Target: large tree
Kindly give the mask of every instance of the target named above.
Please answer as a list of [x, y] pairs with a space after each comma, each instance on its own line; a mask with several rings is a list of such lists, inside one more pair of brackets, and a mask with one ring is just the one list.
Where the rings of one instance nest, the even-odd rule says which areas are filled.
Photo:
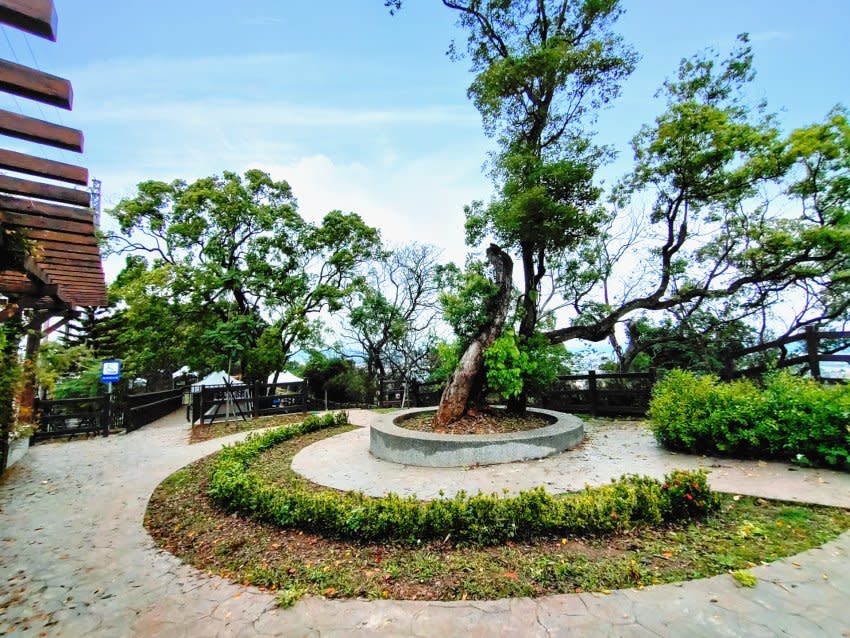
[[[445, 6], [459, 13], [459, 24], [468, 31], [467, 49], [475, 76], [468, 93], [481, 114], [486, 133], [498, 137], [499, 149], [493, 160], [493, 172], [500, 194], [487, 205], [477, 201], [467, 208], [467, 242], [473, 246], [488, 237], [516, 256], [522, 268], [517, 313], [517, 341], [520, 348], [527, 348], [537, 332], [540, 319], [540, 294], [548, 263], [575, 249], [595, 234], [607, 215], [597, 204], [601, 190], [592, 182], [596, 168], [610, 153], [592, 143], [590, 131], [598, 109], [618, 96], [621, 81], [632, 71], [636, 56], [611, 29], [621, 12], [617, 0], [515, 2], [472, 0], [468, 2], [444, 1]], [[525, 392], [511, 399], [511, 410], [525, 410]]]
[[[489, 204], [477, 202], [467, 208], [467, 240], [472, 246], [489, 239], [516, 257], [522, 268], [516, 315], [518, 347], [526, 347], [540, 328], [551, 343], [610, 340], [633, 315], [674, 313], [679, 317], [694, 317], [700, 311], [752, 322], [760, 339], [769, 341], [779, 325], [788, 332], [809, 324], [846, 320], [849, 306], [848, 175], [850, 171], [850, 135], [845, 112], [837, 108], [825, 122], [782, 135], [774, 119], [747, 100], [747, 84], [753, 75], [751, 52], [746, 39], [725, 59], [710, 51], [682, 62], [677, 77], [666, 82], [659, 94], [667, 100], [666, 111], [634, 138], [635, 168], [610, 194], [610, 203], [602, 208], [595, 172], [609, 152], [594, 145], [589, 132], [596, 111], [616, 96], [636, 57], [610, 29], [621, 12], [617, 0], [468, 0], [444, 0], [468, 35], [467, 49], [475, 75], [468, 94], [481, 112], [485, 130], [499, 139], [492, 166], [498, 194]], [[522, 394], [508, 406], [520, 412], [526, 405]]]
[[132, 298], [140, 302], [144, 312], [157, 312], [150, 295], [168, 299], [167, 308], [174, 310], [171, 320], [176, 331], [192, 333], [193, 360], [201, 359], [210, 367], [222, 367], [226, 361], [238, 365], [248, 377], [260, 378], [283, 367], [294, 350], [317, 335], [317, 315], [323, 310], [337, 311], [362, 282], [358, 270], [380, 247], [379, 233], [355, 214], [330, 211], [318, 225], [301, 218], [289, 184], [258, 170], [249, 170], [242, 176], [230, 172], [189, 183], [179, 180], [169, 183], [151, 181], [140, 183], [135, 197], [123, 200], [111, 211], [120, 223], [121, 234], [111, 237], [113, 251], [147, 257], [144, 264], [135, 266], [135, 289], [127, 300], [133, 313]]

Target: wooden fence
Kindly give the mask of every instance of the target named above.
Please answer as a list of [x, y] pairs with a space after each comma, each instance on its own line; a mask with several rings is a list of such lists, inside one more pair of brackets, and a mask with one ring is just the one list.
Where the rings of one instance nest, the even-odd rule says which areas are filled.
[[[772, 368], [784, 368], [798, 365], [807, 366], [812, 377], [820, 381], [829, 381], [830, 379], [822, 375], [821, 363], [830, 362], [850, 363], [850, 354], [840, 354], [836, 352], [850, 348], [850, 331], [824, 331], [814, 326], [808, 326], [803, 333], [787, 336], [771, 342], [730, 353], [727, 357], [723, 377], [728, 380], [744, 376], [752, 377], [760, 375]], [[736, 369], [735, 361], [754, 354], [779, 348], [782, 353], [779, 359], [773, 366], [764, 364], [740, 370]], [[828, 340], [840, 342], [835, 352], [821, 353], [823, 342]], [[788, 345], [803, 342], [800, 354], [792, 353], [793, 356], [788, 356]]]
[[[541, 407], [560, 411], [588, 413], [592, 415], [607, 415], [611, 416], [628, 415], [640, 416], [645, 414], [656, 378], [655, 370], [645, 373], [599, 373], [593, 370], [583, 375], [559, 376], [542, 397], [533, 397], [533, 403]], [[444, 386], [442, 382], [423, 383], [409, 382], [405, 398], [403, 382], [396, 380], [384, 380], [380, 385], [380, 407], [400, 407], [404, 396], [406, 407], [419, 407], [438, 405]]]
[[445, 384], [444, 382], [424, 382], [383, 379], [379, 385], [379, 407], [387, 408], [394, 407], [401, 407], [403, 401], [405, 407], [418, 407], [433, 406], [438, 404]]
[[194, 386], [191, 391], [191, 401], [187, 407], [187, 419], [194, 424], [204, 424], [229, 417], [239, 419], [255, 418], [268, 415], [307, 411], [309, 406], [306, 381], [299, 382], [271, 384], [259, 382], [250, 385], [240, 384], [229, 384], [210, 386]]
[[[156, 392], [126, 395], [122, 415], [123, 423], [121, 424], [129, 432], [137, 429], [167, 415], [176, 410], [182, 405], [182, 399], [184, 392], [184, 387]], [[119, 426], [117, 422], [113, 422], [113, 426]]]
[[652, 388], [656, 380], [656, 374], [654, 370], [644, 373], [603, 373], [591, 371], [583, 375], [560, 375], [552, 385], [539, 400], [541, 407], [559, 411], [577, 413], [588, 413], [594, 416], [645, 416], [651, 396]]
[[33, 442], [47, 439], [80, 434], [102, 434], [107, 437], [111, 423], [110, 404], [108, 395], [94, 397], [55, 400], [44, 400], [36, 399], [34, 403], [34, 415], [39, 427], [32, 437]]

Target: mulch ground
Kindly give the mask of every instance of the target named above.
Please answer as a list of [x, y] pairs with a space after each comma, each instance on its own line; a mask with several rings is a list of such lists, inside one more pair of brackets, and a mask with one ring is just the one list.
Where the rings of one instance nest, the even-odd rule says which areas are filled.
[[540, 428], [550, 425], [552, 421], [543, 417], [529, 414], [521, 417], [510, 415], [501, 410], [489, 409], [477, 413], [464, 415], [461, 419], [442, 428], [436, 428], [433, 423], [435, 412], [417, 413], [410, 417], [397, 421], [396, 425], [403, 428], [417, 431], [459, 435], [464, 434], [498, 434], [531, 430]]

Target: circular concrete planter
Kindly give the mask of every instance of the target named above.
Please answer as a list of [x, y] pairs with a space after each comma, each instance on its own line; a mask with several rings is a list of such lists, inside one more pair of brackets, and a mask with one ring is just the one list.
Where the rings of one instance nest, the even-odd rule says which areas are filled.
[[495, 464], [542, 458], [577, 446], [584, 438], [583, 422], [573, 415], [535, 408], [528, 411], [556, 419], [554, 423], [544, 427], [521, 432], [485, 435], [455, 435], [416, 431], [398, 427], [394, 421], [418, 412], [434, 411], [434, 407], [407, 410], [403, 412], [377, 415], [370, 428], [370, 450], [373, 455], [381, 459], [401, 464], [430, 467], [451, 467]]

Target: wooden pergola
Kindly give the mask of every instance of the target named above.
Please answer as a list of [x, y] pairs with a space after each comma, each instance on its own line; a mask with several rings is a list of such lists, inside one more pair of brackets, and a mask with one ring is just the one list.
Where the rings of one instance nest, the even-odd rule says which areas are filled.
[[[16, 316], [25, 309], [37, 310], [42, 317], [61, 315], [70, 316], [75, 306], [105, 306], [107, 302], [100, 252], [95, 233], [95, 212], [91, 207], [91, 192], [73, 186], [88, 187], [89, 175], [87, 168], [6, 149], [0, 147], [0, 296], [6, 299], [0, 305], [0, 321]], [[0, 91], [67, 110], [72, 109], [73, 93], [70, 81], [0, 58]], [[21, 114], [0, 109], [0, 134], [10, 137], [79, 153], [83, 152], [83, 133], [78, 130]], [[55, 41], [57, 21], [53, 0], [0, 0], [0, 22], [34, 35]]]

